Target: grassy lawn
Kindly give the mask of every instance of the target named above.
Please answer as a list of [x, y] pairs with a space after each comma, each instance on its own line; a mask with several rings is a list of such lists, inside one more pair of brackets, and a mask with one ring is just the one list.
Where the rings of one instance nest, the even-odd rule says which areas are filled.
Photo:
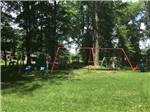
[[27, 81], [24, 80], [8, 83], [9, 86], [3, 87], [2, 83], [2, 99], [1, 97], [2, 104], [2, 108], [3, 112], [150, 112], [150, 73], [144, 73], [128, 71], [96, 71], [98, 72], [84, 70], [80, 69], [81, 70], [76, 70], [72, 71], [68, 74], [69, 73], [59, 73], [46, 79], [34, 79]]

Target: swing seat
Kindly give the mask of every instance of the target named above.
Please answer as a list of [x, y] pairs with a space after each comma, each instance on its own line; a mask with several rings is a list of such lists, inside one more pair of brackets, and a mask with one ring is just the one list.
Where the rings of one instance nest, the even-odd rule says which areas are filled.
[[41, 66], [39, 70], [41, 72], [43, 72], [47, 69], [45, 67]]
[[30, 72], [33, 70], [32, 66], [31, 65], [27, 65], [25, 68], [25, 71]]

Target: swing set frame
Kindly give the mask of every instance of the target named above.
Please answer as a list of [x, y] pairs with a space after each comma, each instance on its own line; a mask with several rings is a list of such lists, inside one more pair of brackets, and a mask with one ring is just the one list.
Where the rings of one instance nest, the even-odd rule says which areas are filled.
[[[95, 50], [99, 49], [97, 50], [101, 51], [103, 50], [108, 51], [119, 51], [123, 53], [125, 57], [125, 58], [130, 66], [131, 70], [134, 71], [134, 68], [128, 56], [123, 48], [101, 48], [87, 47], [80, 47], [80, 50], [89, 50], [90, 52], [91, 53], [92, 53], [93, 59], [92, 63], [93, 61], [94, 70], [96, 70], [95, 55]], [[63, 46], [61, 47], [57, 47], [56, 54], [54, 60], [52, 62], [51, 73], [53, 73], [55, 68], [56, 62], [56, 60], [58, 56], [61, 49], [66, 48], [67, 47]], [[68, 46], [67, 48], [74, 48], [69, 46]]]

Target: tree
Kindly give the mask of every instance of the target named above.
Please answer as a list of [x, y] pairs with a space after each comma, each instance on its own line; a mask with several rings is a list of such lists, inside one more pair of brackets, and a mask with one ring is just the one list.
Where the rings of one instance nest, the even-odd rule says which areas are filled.
[[[9, 13], [5, 13], [10, 17], [6, 17], [2, 16], [3, 24], [9, 18], [8, 24], [15, 21], [19, 26], [19, 30], [14, 30], [16, 29], [10, 27], [11, 25], [4, 24], [3, 35], [7, 34], [4, 32], [13, 32], [16, 36], [12, 39], [13, 43], [11, 48], [14, 48], [14, 52], [19, 58], [20, 52], [19, 54], [19, 49], [25, 50], [27, 57], [27, 64], [30, 64], [31, 60], [30, 54], [38, 51], [46, 53], [50, 55], [52, 59], [54, 59], [57, 46], [64, 44], [70, 44], [75, 43], [79, 46], [86, 47], [94, 47], [98, 48], [103, 47], [121, 47], [125, 49], [132, 58], [137, 54], [140, 55], [139, 41], [142, 39], [142, 33], [140, 33], [139, 29], [142, 19], [137, 20], [138, 15], [143, 13], [144, 8], [143, 2], [139, 3], [123, 3], [120, 1], [88, 1], [84, 2], [80, 1], [57, 1], [59, 2], [54, 1], [50, 3], [47, 1], [20, 1], [18, 2], [2, 2], [8, 6], [6, 8]], [[99, 60], [103, 54], [102, 52], [101, 54], [97, 48], [95, 51], [95, 64], [98, 65]], [[80, 52], [83, 57], [89, 56], [89, 52]], [[17, 17], [12, 19], [10, 13], [15, 12]], [[84, 60], [87, 64], [88, 58], [84, 58]], [[118, 40], [118, 43], [114, 44], [114, 40]], [[108, 56], [112, 56], [112, 53], [108, 53]], [[7, 35], [6, 38], [13, 37]], [[148, 33], [143, 34], [148, 35]], [[22, 31], [20, 30], [22, 27]], [[148, 32], [148, 30], [144, 31]]]
[[147, 37], [150, 38], [150, 1], [148, 1], [147, 4], [147, 11], [146, 9], [147, 13], [147, 16], [144, 18], [148, 18], [144, 20], [147, 22], [145, 22], [147, 26], [146, 33], [147, 33]]
[[96, 48], [95, 51], [95, 60], [94, 61], [96, 62], [94, 62], [96, 65], [97, 67], [99, 64], [99, 53], [100, 39], [100, 34], [99, 30], [100, 32], [99, 23], [99, 19], [98, 10], [99, 8], [98, 7], [100, 3], [101, 2], [97, 2], [95, 1], [93, 5], [94, 5], [94, 13], [95, 17], [94, 26], [94, 47]]
[[[1, 10], [2, 10], [1, 14], [2, 18], [1, 16], [2, 20], [1, 18], [1, 33], [2, 31], [1, 36], [1, 41], [2, 47], [1, 47], [4, 54], [5, 66], [7, 65], [7, 56], [6, 58], [7, 53], [5, 52], [10, 51], [14, 54], [15, 50], [15, 34], [14, 34], [15, 32], [13, 28], [11, 26], [12, 22], [14, 19], [10, 13], [10, 10], [14, 11], [14, 7], [10, 7], [9, 4], [9, 2], [1, 2], [1, 7], [2, 5]], [[12, 4], [15, 5], [15, 3]]]
[[[83, 13], [87, 15], [85, 16], [88, 24], [85, 24], [85, 27], [88, 26], [87, 29], [86, 31], [85, 29], [86, 38], [83, 38], [82, 44], [86, 45], [90, 45], [90, 41], [92, 45], [92, 47], [98, 47], [96, 48], [103, 47], [113, 47], [113, 39], [112, 35], [114, 31], [116, 16], [115, 17], [116, 9], [117, 11], [120, 7], [124, 7], [124, 4], [126, 3], [115, 2], [97, 1], [96, 3], [92, 1], [93, 5], [91, 5], [91, 2], [87, 2], [86, 7], [87, 5], [87, 9], [85, 10], [89, 13]], [[98, 49], [96, 49], [95, 54], [96, 54], [96, 58], [95, 61], [96, 65], [98, 65], [99, 59], [100, 54]], [[94, 34], [93, 37], [92, 36], [92, 34]], [[92, 33], [87, 33], [90, 32]], [[89, 36], [86, 35], [88, 34]], [[92, 39], [90, 38], [92, 37]], [[87, 43], [89, 44], [86, 44]]]
[[[121, 16], [117, 16], [116, 21], [116, 36], [118, 37], [119, 41], [118, 47], [120, 47], [124, 48], [126, 52], [127, 52], [130, 57], [132, 61], [136, 63], [139, 62], [140, 58], [140, 54], [141, 52], [139, 46], [139, 42], [142, 37], [143, 37], [143, 33], [140, 33], [140, 27], [141, 19], [137, 19], [138, 17], [142, 12], [144, 6], [144, 2], [139, 2], [141, 3], [128, 3], [127, 7], [126, 8], [117, 10], [117, 14], [119, 12], [124, 12]], [[135, 57], [136, 55], [136, 59]]]
[[31, 56], [30, 58], [31, 51], [32, 42], [31, 44], [32, 41], [31, 41], [34, 34], [35, 24], [36, 21], [35, 16], [35, 7], [34, 7], [36, 2], [32, 1], [31, 2], [27, 1], [25, 2], [20, 2], [20, 3], [18, 2], [20, 6], [21, 9], [22, 7], [22, 10], [18, 16], [17, 17], [17, 22], [19, 23], [20, 27], [21, 27], [26, 31], [25, 40], [25, 45], [27, 56], [27, 64], [30, 64], [31, 62]]

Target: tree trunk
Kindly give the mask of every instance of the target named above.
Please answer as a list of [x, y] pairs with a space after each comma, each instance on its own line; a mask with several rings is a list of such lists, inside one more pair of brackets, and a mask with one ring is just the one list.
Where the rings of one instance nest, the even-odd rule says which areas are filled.
[[54, 0], [54, 4], [53, 13], [53, 18], [52, 19], [53, 23], [52, 36], [52, 40], [53, 44], [51, 50], [52, 50], [51, 54], [52, 52], [51, 57], [52, 61], [55, 57], [56, 52], [58, 43], [57, 44], [56, 30], [56, 17], [57, 9], [56, 0]]
[[6, 50], [4, 50], [4, 55], [5, 67], [7, 66], [7, 59], [6, 54]]
[[31, 48], [30, 43], [31, 40], [30, 35], [30, 29], [29, 27], [29, 32], [27, 31], [26, 43], [26, 47], [27, 57], [27, 64], [31, 64], [31, 60], [30, 51], [30, 46]]
[[54, 2], [54, 19], [53, 17], [54, 21], [53, 19], [54, 23], [54, 32], [53, 37], [54, 35], [54, 40], [55, 44], [54, 45], [54, 50], [55, 48], [54, 55], [56, 53], [57, 45], [56, 30], [56, 17], [57, 9], [56, 0]]
[[25, 21], [27, 21], [26, 25], [28, 26], [26, 30], [27, 31], [26, 44], [27, 58], [27, 64], [31, 64], [31, 58], [30, 54], [31, 46], [31, 20], [32, 22], [31, 18], [32, 14], [31, 16], [30, 13], [31, 9], [30, 11], [30, 5], [28, 5], [28, 10], [29, 10], [28, 14], [29, 12], [28, 19]]
[[31, 64], [31, 57], [28, 49], [27, 51], [27, 64]]
[[99, 23], [98, 10], [97, 12], [98, 8], [98, 5], [96, 1], [94, 3], [94, 8], [95, 18], [95, 22], [94, 27], [95, 25], [94, 30], [94, 38], [95, 36], [94, 45], [95, 49], [96, 47], [95, 52], [95, 60], [94, 61], [97, 67], [99, 64], [99, 43], [100, 39], [99, 30], [98, 23]]
[[40, 39], [38, 39], [39, 48], [40, 52], [44, 52], [46, 50], [44, 49], [43, 48], [43, 27], [44, 26], [40, 25], [40, 29], [41, 27], [40, 32]]

